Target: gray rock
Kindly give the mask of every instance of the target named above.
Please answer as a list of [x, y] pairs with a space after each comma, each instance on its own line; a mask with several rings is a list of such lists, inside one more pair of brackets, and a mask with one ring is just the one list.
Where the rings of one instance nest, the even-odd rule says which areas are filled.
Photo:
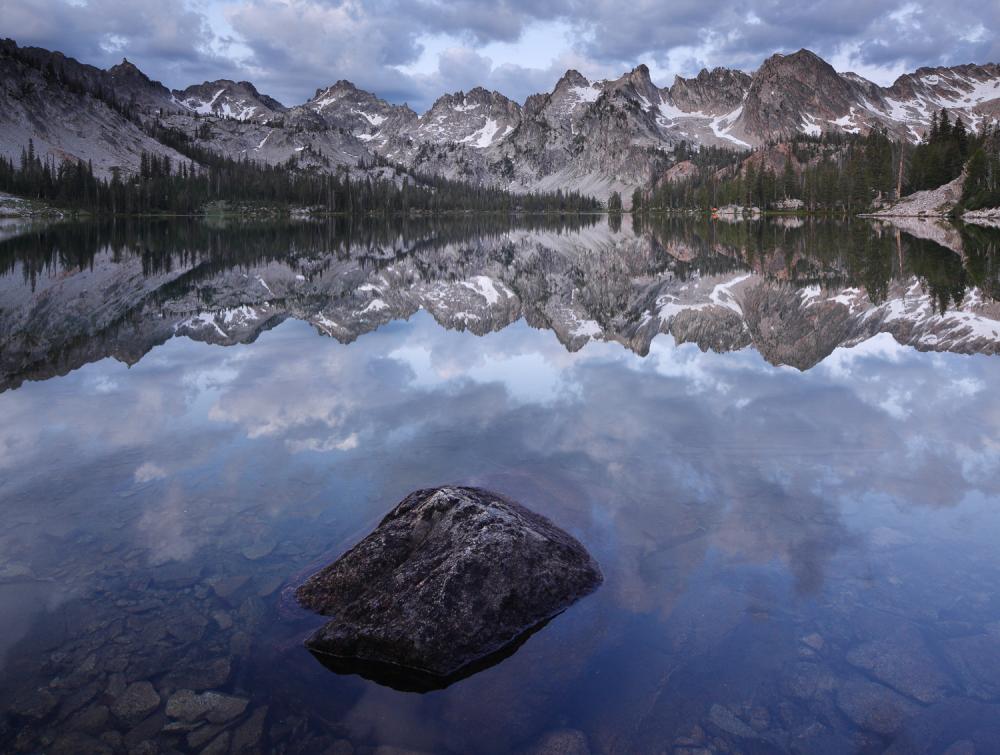
[[833, 673], [826, 667], [812, 662], [799, 662], [782, 677], [782, 685], [786, 693], [794, 697], [802, 699], [814, 699], [832, 691], [836, 684], [836, 679]]
[[742, 738], [748, 738], [753, 739], [758, 737], [757, 733], [725, 706], [718, 704], [713, 704], [709, 712], [708, 720], [717, 727], [728, 734]]
[[160, 751], [159, 747], [153, 740], [144, 740], [129, 748], [128, 755], [157, 755]]
[[971, 695], [987, 701], [1000, 698], [1000, 638], [989, 633], [948, 639], [943, 643], [944, 653], [955, 669], [966, 691]]
[[108, 695], [115, 698], [119, 697], [125, 690], [127, 685], [124, 675], [121, 673], [114, 673], [109, 676], [105, 690]]
[[529, 755], [590, 755], [590, 749], [585, 735], [581, 731], [574, 729], [562, 729], [548, 732], [528, 751]]
[[187, 744], [190, 749], [195, 750], [205, 745], [212, 740], [222, 731], [224, 727], [217, 725], [206, 725], [191, 732], [187, 735], [186, 740]]
[[837, 694], [837, 704], [840, 709], [854, 724], [863, 729], [883, 735], [892, 735], [899, 731], [906, 719], [918, 713], [921, 707], [901, 695], [882, 685], [863, 680], [852, 680], [842, 685]]
[[230, 740], [230, 732], [224, 731], [201, 751], [201, 755], [222, 755], [228, 751]]
[[157, 709], [160, 703], [160, 697], [151, 683], [147, 681], [141, 681], [130, 684], [120, 696], [116, 699], [111, 707], [111, 712], [118, 718], [131, 723], [138, 722]]
[[267, 706], [261, 706], [254, 711], [249, 718], [234, 731], [232, 738], [232, 753], [240, 753], [256, 749], [264, 735], [264, 724], [268, 711]]
[[233, 626], [233, 622], [232, 618], [228, 612], [220, 610], [217, 610], [212, 613], [212, 617], [215, 621], [221, 630], [228, 630]]
[[248, 560], [255, 561], [265, 557], [272, 553], [276, 546], [276, 541], [272, 540], [262, 540], [250, 544], [244, 547], [241, 551], [242, 555]]
[[400, 668], [413, 673], [408, 679], [372, 676], [395, 686], [446, 684], [515, 647], [527, 634], [597, 587], [603, 579], [598, 566], [579, 542], [538, 514], [487, 490], [462, 487], [445, 487], [412, 492], [360, 543], [300, 586], [296, 594], [302, 605], [334, 618], [307, 641], [307, 645], [335, 670], [367, 672], [376, 667]]
[[74, 713], [95, 698], [100, 690], [98, 683], [91, 683], [77, 690], [63, 699], [60, 704], [59, 709], [59, 717], [64, 718]]
[[27, 691], [19, 695], [9, 706], [10, 712], [23, 717], [38, 719], [45, 718], [54, 710], [58, 703], [58, 699], [48, 690], [43, 688]]
[[815, 632], [801, 638], [801, 642], [810, 648], [816, 651], [821, 651], [825, 644], [823, 637]]
[[115, 751], [121, 750], [123, 746], [123, 735], [119, 732], [115, 730], [106, 731], [100, 735], [100, 741]]
[[124, 739], [124, 744], [127, 749], [131, 749], [139, 746], [145, 741], [154, 741], [158, 734], [163, 729], [167, 722], [166, 716], [162, 711], [158, 711], [144, 719], [125, 734]]
[[193, 561], [172, 561], [156, 568], [152, 575], [153, 585], [170, 590], [177, 590], [191, 586], [198, 582], [203, 572], [203, 566]]
[[[249, 581], [249, 575], [244, 574], [222, 577], [212, 580], [210, 583], [215, 593], [221, 598], [228, 601]], [[239, 600], [235, 602], [238, 604]]]
[[162, 731], [169, 734], [178, 734], [176, 733], [186, 734], [195, 731], [206, 724], [202, 721], [189, 722], [181, 720], [175, 720], [165, 724]]
[[284, 584], [284, 580], [280, 577], [270, 577], [256, 582], [257, 591], [257, 595], [261, 597], [266, 597], [273, 594], [279, 588]]
[[247, 699], [227, 695], [215, 692], [208, 692], [197, 694], [191, 690], [184, 689], [178, 691], [171, 696], [166, 705], [166, 713], [168, 717], [190, 722], [203, 719], [213, 723], [223, 723], [239, 716], [244, 712], [248, 703]]
[[974, 752], [981, 754], [997, 752], [997, 745], [1000, 741], [1000, 705], [982, 703], [975, 700], [959, 698], [950, 698], [925, 709], [917, 716], [910, 720], [888, 748], [884, 750], [885, 755], [939, 755], [953, 748], [956, 753]]
[[205, 664], [201, 667], [184, 667], [175, 670], [166, 677], [166, 681], [174, 688], [185, 688], [195, 690], [203, 690], [221, 687], [229, 678], [231, 671], [231, 661], [223, 656]]
[[814, 720], [792, 733], [789, 748], [796, 755], [840, 755], [857, 749], [845, 734], [834, 730]]
[[110, 715], [108, 707], [103, 705], [93, 705], [77, 713], [69, 720], [67, 725], [69, 729], [92, 734], [99, 734], [105, 730]]
[[928, 649], [917, 628], [907, 626], [895, 635], [866, 642], [852, 649], [846, 656], [849, 663], [870, 673], [882, 682], [915, 699], [925, 703], [937, 702], [944, 697], [944, 692], [950, 685], [950, 680]]
[[78, 755], [82, 753], [97, 755], [112, 755], [112, 749], [107, 745], [84, 734], [76, 732], [59, 736], [46, 751], [52, 755]]

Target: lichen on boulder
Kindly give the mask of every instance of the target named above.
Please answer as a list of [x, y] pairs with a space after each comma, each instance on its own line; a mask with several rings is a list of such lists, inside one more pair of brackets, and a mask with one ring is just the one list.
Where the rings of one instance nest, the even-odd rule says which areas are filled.
[[306, 644], [325, 664], [340, 672], [354, 672], [402, 689], [437, 689], [504, 658], [550, 619], [596, 588], [603, 579], [598, 565], [578, 541], [544, 517], [496, 493], [469, 487], [445, 487], [415, 491], [398, 504], [367, 537], [330, 565], [314, 574], [295, 593], [301, 605], [333, 618], [310, 637]]

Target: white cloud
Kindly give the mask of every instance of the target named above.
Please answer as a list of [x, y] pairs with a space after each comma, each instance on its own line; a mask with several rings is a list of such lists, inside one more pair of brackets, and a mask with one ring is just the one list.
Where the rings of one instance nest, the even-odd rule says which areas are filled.
[[[645, 61], [659, 84], [668, 85], [675, 74], [692, 75], [700, 68], [720, 65], [752, 70], [771, 53], [811, 48], [843, 70], [851, 69], [883, 84], [916, 66], [1000, 59], [1000, 42], [988, 30], [1000, 27], [1000, 5], [990, 0], [944, 5], [925, 0], [845, 0], [819, 5], [767, 0], [677, 0], [668, 4], [643, 0], [624, 13], [619, 2], [571, 0], [458, 0], [449, 4], [427, 0], [246, 0], [240, 3], [223, 0], [4, 0], [3, 31], [23, 44], [39, 44], [105, 67], [125, 54], [154, 77], [176, 87], [225, 76], [251, 79], [263, 90], [292, 105], [305, 100], [315, 89], [345, 78], [392, 101], [408, 101], [420, 110], [442, 93], [484, 84], [520, 101], [533, 91], [547, 91], [566, 67], [574, 67], [590, 77], [615, 76]], [[458, 57], [479, 67], [454, 67]]]
[[852, 347], [837, 347], [817, 368], [838, 379], [850, 379], [858, 362], [872, 359], [896, 363], [912, 349], [900, 344], [888, 333], [880, 333]]
[[152, 462], [144, 462], [134, 471], [134, 478], [137, 483], [145, 483], [157, 480], [163, 479], [167, 476], [167, 472], [160, 466]]

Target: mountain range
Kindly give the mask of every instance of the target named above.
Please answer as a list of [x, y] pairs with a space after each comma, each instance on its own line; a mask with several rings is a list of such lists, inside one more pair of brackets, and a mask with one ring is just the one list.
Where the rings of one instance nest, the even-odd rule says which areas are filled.
[[221, 79], [171, 91], [126, 60], [104, 71], [55, 52], [0, 41], [0, 153], [17, 160], [31, 138], [37, 154], [57, 160], [91, 160], [98, 174], [136, 171], [143, 151], [188, 160], [157, 136], [165, 127], [195, 137], [199, 146], [233, 157], [245, 156], [274, 165], [295, 158], [300, 166], [363, 174], [388, 161], [413, 171], [519, 191], [573, 189], [601, 197], [648, 183], [674, 164], [673, 153], [679, 144], [746, 150], [799, 134], [862, 133], [884, 127], [895, 139], [918, 141], [928, 128], [933, 113], [943, 108], [975, 130], [1000, 117], [1000, 65], [993, 63], [917, 69], [884, 88], [851, 72], [841, 73], [810, 50], [770, 56], [752, 73], [726, 68], [703, 70], [693, 78], [676, 77], [669, 87], [656, 86], [644, 64], [614, 80], [592, 81], [573, 69], [566, 72], [550, 92], [531, 95], [523, 104], [481, 87], [440, 96], [424, 114], [390, 103], [341, 79], [303, 103], [289, 107], [258, 91], [254, 84]]

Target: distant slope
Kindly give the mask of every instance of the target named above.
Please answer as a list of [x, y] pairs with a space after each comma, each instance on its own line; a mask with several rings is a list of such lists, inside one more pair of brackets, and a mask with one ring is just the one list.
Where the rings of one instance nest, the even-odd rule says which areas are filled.
[[116, 169], [126, 173], [138, 171], [142, 152], [167, 155], [176, 160], [184, 160], [183, 156], [150, 137], [138, 126], [91, 92], [104, 88], [107, 93], [113, 93], [113, 79], [102, 71], [81, 65], [57, 54], [46, 54], [35, 62], [11, 55], [8, 45], [0, 42], [0, 154], [17, 161], [32, 141], [36, 153], [44, 159], [49, 157], [57, 163], [67, 160], [92, 161], [96, 173], [107, 176]]

